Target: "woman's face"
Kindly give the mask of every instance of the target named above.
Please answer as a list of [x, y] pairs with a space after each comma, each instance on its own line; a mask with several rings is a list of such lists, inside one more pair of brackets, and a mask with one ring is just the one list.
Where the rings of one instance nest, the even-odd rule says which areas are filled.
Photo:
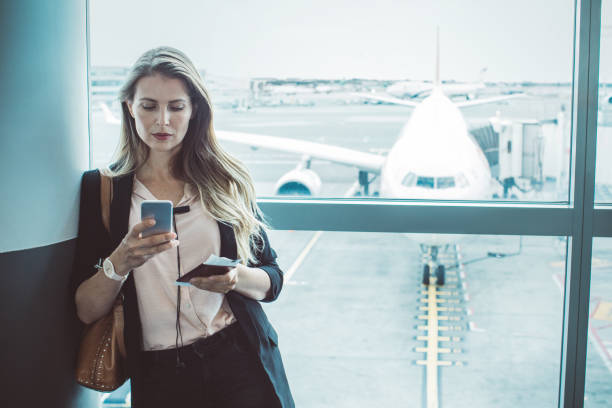
[[128, 101], [127, 104], [131, 115], [135, 121], [137, 133], [141, 140], [154, 151], [174, 153], [179, 150], [188, 128], [193, 111], [192, 105], [185, 86], [182, 80], [168, 77], [158, 74], [141, 78], [136, 84], [133, 101]]

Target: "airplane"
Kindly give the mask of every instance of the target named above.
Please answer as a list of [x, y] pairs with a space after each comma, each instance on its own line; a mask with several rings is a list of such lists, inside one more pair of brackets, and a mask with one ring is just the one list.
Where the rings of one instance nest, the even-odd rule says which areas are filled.
[[[320, 177], [310, 168], [312, 158], [353, 167], [359, 170], [358, 179], [346, 195], [370, 195], [369, 186], [375, 178], [380, 177], [380, 196], [386, 198], [436, 200], [440, 199], [459, 200], [489, 200], [495, 187], [500, 184], [492, 177], [489, 164], [483, 152], [469, 131], [461, 109], [479, 105], [495, 103], [522, 96], [522, 94], [501, 95], [488, 98], [454, 102], [442, 91], [439, 71], [439, 44], [438, 40], [435, 82], [431, 94], [421, 101], [407, 100], [386, 96], [359, 94], [364, 98], [380, 100], [413, 108], [412, 114], [402, 129], [398, 138], [386, 156], [320, 143], [259, 134], [231, 131], [216, 130], [215, 133], [219, 140], [247, 145], [254, 148], [264, 148], [302, 155], [302, 159], [296, 168], [281, 176], [275, 187], [276, 195], [318, 195], [321, 185]], [[445, 265], [437, 259], [439, 253], [458, 240], [458, 236], [449, 235], [411, 234], [410, 238], [419, 241], [423, 253], [429, 256], [423, 267], [423, 283], [428, 285], [433, 274], [438, 285], [443, 285], [445, 278]], [[107, 123], [119, 124], [119, 120], [114, 117], [106, 104], [101, 105]]]
[[[402, 99], [412, 99], [429, 96], [434, 88], [434, 84], [430, 82], [418, 81], [398, 81], [385, 88], [385, 92], [390, 96]], [[474, 99], [478, 93], [486, 88], [483, 77], [487, 69], [486, 67], [480, 70], [480, 80], [473, 82], [462, 82], [442, 83], [439, 87], [443, 92], [447, 96], [451, 99], [459, 98], [460, 97], [469, 100]]]

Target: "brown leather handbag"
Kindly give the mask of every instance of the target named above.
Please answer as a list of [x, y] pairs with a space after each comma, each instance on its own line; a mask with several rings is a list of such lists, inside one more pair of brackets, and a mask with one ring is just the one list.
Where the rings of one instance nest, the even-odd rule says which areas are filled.
[[[112, 310], [102, 318], [86, 327], [82, 338], [77, 359], [76, 376], [78, 383], [86, 387], [99, 391], [108, 392], [118, 388], [127, 380], [126, 353], [124, 338], [124, 327], [123, 298], [121, 293], [115, 301]], [[112, 199], [112, 185], [110, 177], [101, 174], [101, 197], [102, 219], [106, 230], [110, 232], [110, 203]]]

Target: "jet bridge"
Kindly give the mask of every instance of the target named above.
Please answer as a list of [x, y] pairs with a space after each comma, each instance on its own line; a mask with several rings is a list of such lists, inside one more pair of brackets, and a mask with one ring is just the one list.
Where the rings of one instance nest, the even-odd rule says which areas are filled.
[[490, 166], [492, 177], [496, 178], [504, 187], [506, 194], [508, 189], [513, 187], [534, 189], [539, 190], [546, 179], [555, 180], [561, 176], [563, 147], [566, 143], [563, 134], [563, 127], [559, 118], [545, 121], [525, 120], [502, 120], [495, 118], [474, 125], [470, 130], [471, 135], [482, 150]]
[[499, 133], [496, 132], [490, 122], [470, 129], [470, 133], [483, 152], [489, 164], [492, 177], [499, 178]]

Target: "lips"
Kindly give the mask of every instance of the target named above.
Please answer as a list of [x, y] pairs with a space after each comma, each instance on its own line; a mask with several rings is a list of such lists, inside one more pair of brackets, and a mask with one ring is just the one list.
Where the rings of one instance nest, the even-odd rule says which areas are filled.
[[169, 139], [172, 135], [167, 133], [154, 133], [153, 135], [156, 139], [161, 140], [165, 140]]

